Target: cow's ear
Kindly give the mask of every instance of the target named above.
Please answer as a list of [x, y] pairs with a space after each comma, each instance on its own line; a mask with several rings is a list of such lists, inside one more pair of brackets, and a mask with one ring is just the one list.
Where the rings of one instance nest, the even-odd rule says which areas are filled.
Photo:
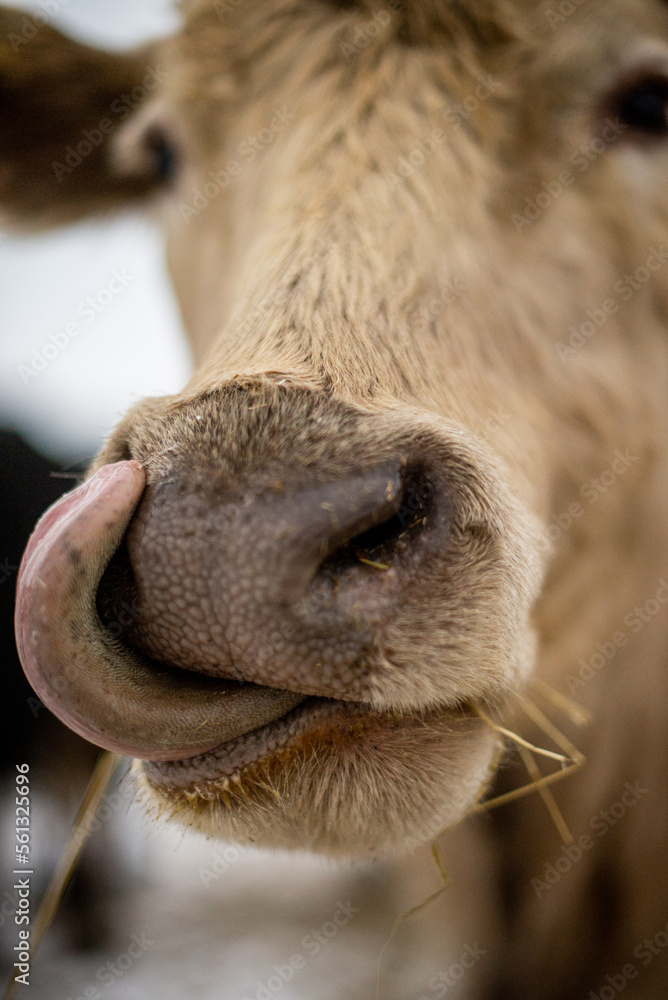
[[161, 77], [152, 47], [128, 54], [109, 53], [77, 43], [26, 12], [0, 6], [0, 217], [6, 224], [29, 228], [52, 225], [120, 207], [147, 197], [161, 181], [160, 163], [147, 161], [143, 169], [129, 173], [115, 167], [112, 147], [116, 130], [156, 91]]

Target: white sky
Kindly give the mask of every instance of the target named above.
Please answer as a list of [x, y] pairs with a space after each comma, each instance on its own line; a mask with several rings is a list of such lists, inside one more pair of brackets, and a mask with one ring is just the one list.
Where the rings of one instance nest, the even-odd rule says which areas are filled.
[[[178, 391], [188, 376], [189, 358], [165, 270], [160, 235], [148, 219], [127, 215], [110, 221], [84, 223], [32, 237], [7, 236], [0, 240], [0, 423], [20, 429], [34, 444], [70, 462], [93, 456], [103, 438], [130, 404], [146, 396]], [[85, 41], [104, 46], [126, 47], [171, 30], [177, 22], [170, 0], [61, 0], [61, 7], [54, 23]], [[32, 349], [39, 351], [74, 321], [79, 332], [32, 378], [19, 371], [36, 362]], [[127, 284], [106, 304], [106, 287], [115, 272], [125, 270]], [[84, 302], [92, 294], [100, 310], [91, 321]], [[39, 0], [28, 0], [14, 4], [29, 10], [40, 10]]]

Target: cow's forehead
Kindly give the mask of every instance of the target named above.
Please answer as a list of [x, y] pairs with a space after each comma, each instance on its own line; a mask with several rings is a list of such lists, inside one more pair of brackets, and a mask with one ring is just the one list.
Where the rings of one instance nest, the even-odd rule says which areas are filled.
[[605, 13], [608, 22], [616, 15], [623, 19], [650, 19], [662, 8], [668, 8], [667, 0], [215, 0], [181, 0], [180, 4], [187, 22], [196, 23], [208, 22], [213, 31], [216, 25], [223, 32], [257, 25], [258, 17], [270, 22], [277, 28], [293, 17], [295, 24], [308, 17], [329, 17], [332, 24], [347, 16], [367, 16], [392, 25], [392, 37], [404, 42], [430, 45], [468, 39], [485, 47], [531, 37], [553, 36], [558, 25], [595, 20]]
[[469, 35], [484, 44], [512, 39], [523, 32], [522, 20], [542, 3], [535, 0], [219, 0], [215, 4], [209, 0], [182, 0], [180, 5], [187, 20], [201, 22], [203, 18], [213, 25], [243, 28], [245, 24], [253, 24], [258, 16], [272, 21], [276, 25], [285, 18], [329, 17], [332, 23], [348, 15], [361, 15], [376, 19], [379, 25], [392, 24], [392, 36], [409, 43], [428, 44]]
[[[490, 137], [526, 134], [520, 119], [530, 120], [532, 149], [542, 133], [561, 134], [559, 119], [592, 107], [613, 84], [619, 69], [638, 48], [636, 40], [656, 36], [668, 46], [668, 3], [664, 0], [348, 0], [182, 0], [183, 30], [168, 44], [170, 72], [163, 103], [182, 121], [184, 130], [197, 141], [203, 155], [216, 151], [235, 126], [255, 130], [263, 124], [253, 116], [266, 116], [266, 108], [287, 105], [305, 127], [322, 130], [326, 123], [318, 113], [319, 106], [342, 111], [367, 100], [368, 107], [390, 95], [398, 106], [395, 121], [408, 100], [423, 111], [468, 100], [482, 81], [494, 80], [490, 99], [484, 101], [481, 121], [475, 121]], [[460, 132], [474, 128], [472, 116]]]
[[[184, 27], [176, 41], [175, 61], [184, 71], [183, 77], [175, 76], [172, 92], [179, 104], [185, 95], [195, 101], [213, 97], [213, 106], [231, 96], [241, 103], [282, 90], [285, 81], [301, 79], [304, 88], [315, 79], [340, 77], [339, 97], [363, 77], [368, 81], [375, 77], [376, 61], [393, 49], [438, 54], [447, 80], [447, 63], [457, 65], [458, 75], [480, 77], [488, 61], [518, 43], [525, 44], [536, 36], [529, 23], [539, 5], [528, 0], [382, 0], [215, 0], [183, 0]], [[435, 68], [433, 58], [425, 73]]]
[[[311, 79], [348, 61], [369, 78], [374, 75], [375, 59], [393, 48], [409, 48], [420, 53], [438, 55], [448, 81], [447, 63], [456, 69], [456, 79], [476, 78], [486, 71], [501, 71], [509, 84], [530, 65], [548, 71], [551, 63], [562, 69], [565, 82], [585, 78], [606, 62], [613, 64], [634, 37], [661, 32], [668, 38], [668, 3], [664, 0], [215, 0], [182, 0], [184, 27], [177, 43], [176, 61], [188, 66], [186, 83], [179, 82], [174, 89], [179, 98], [189, 89], [193, 99], [223, 96], [226, 90], [225, 72], [243, 85], [231, 88], [236, 100], [266, 94], [267, 87], [279, 88], [296, 66], [305, 87]], [[438, 61], [425, 61], [425, 71], [439, 72]], [[536, 73], [531, 71], [531, 87], [535, 85]]]

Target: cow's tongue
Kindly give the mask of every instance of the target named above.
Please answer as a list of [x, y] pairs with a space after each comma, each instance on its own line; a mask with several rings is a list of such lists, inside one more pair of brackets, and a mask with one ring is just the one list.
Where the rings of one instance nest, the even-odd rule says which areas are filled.
[[146, 483], [139, 463], [127, 461], [103, 467], [96, 475], [52, 506], [37, 524], [26, 549], [19, 572], [16, 613], [17, 644], [24, 671], [39, 697], [66, 725], [99, 746], [133, 756], [155, 760], [172, 760], [195, 756], [279, 718], [302, 700], [301, 694], [192, 674], [160, 665], [121, 644], [102, 626], [96, 610], [96, 591], [105, 568], [121, 541]]

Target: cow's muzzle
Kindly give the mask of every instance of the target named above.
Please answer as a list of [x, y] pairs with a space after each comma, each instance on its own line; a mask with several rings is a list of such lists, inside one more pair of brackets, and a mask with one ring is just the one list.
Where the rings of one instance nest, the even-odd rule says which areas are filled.
[[[383, 440], [368, 434], [356, 455], [345, 441], [332, 445], [329, 463], [292, 462], [254, 439], [264, 458], [239, 471], [230, 449], [207, 438], [205, 450], [197, 423], [192, 442], [181, 440], [177, 461], [148, 478], [138, 460], [112, 462], [49, 510], [36, 527], [20, 570], [16, 619], [19, 650], [28, 677], [45, 704], [68, 725], [97, 744], [148, 760], [176, 760], [198, 755], [280, 719], [307, 698], [324, 698], [398, 711], [470, 704], [514, 683], [529, 667], [533, 648], [528, 616], [538, 577], [534, 525], [490, 467], [455, 436], [432, 429], [407, 434], [404, 420], [386, 423]], [[150, 455], [131, 449], [150, 468]]]
[[33, 533], [20, 567], [16, 613], [17, 644], [24, 669], [38, 696], [65, 724], [96, 744], [130, 755], [158, 760], [193, 756], [276, 718], [302, 700], [293, 693], [231, 682], [217, 681], [173, 670], [149, 660], [116, 639], [113, 630], [103, 627], [96, 610], [96, 594], [103, 571], [119, 545], [144, 488], [145, 478], [139, 463], [130, 461], [103, 467], [90, 481], [65, 496], [44, 515]]

